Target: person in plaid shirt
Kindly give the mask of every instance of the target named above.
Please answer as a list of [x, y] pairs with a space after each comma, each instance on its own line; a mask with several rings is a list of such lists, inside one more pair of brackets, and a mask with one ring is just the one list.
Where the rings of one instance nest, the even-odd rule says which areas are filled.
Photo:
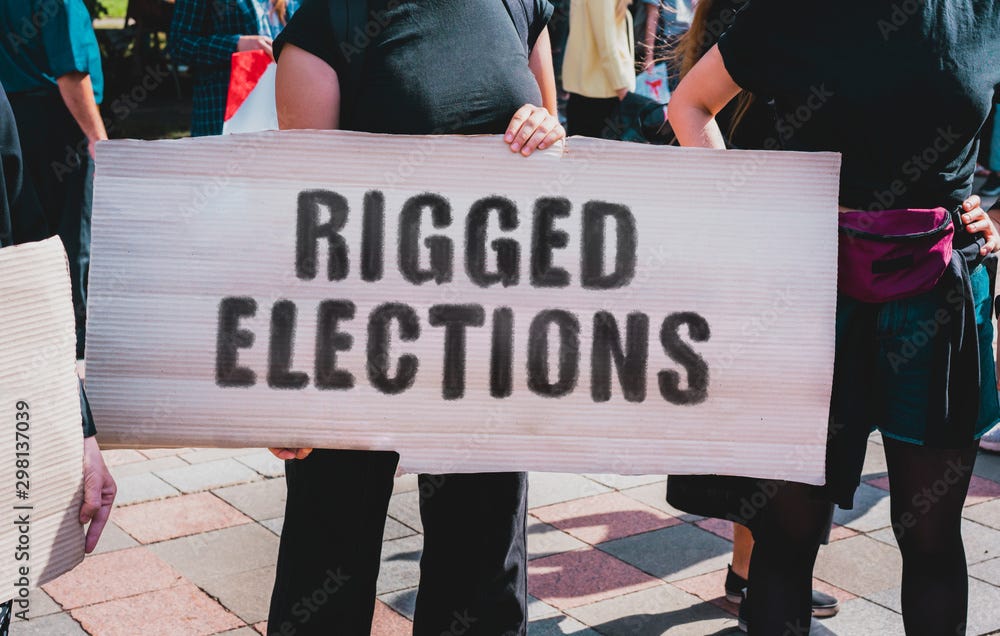
[[230, 76], [230, 62], [233, 52], [264, 50], [271, 54], [272, 41], [299, 5], [299, 0], [177, 0], [169, 35], [169, 52], [176, 63], [191, 65], [195, 76], [191, 135], [198, 136], [221, 134], [225, 112]]

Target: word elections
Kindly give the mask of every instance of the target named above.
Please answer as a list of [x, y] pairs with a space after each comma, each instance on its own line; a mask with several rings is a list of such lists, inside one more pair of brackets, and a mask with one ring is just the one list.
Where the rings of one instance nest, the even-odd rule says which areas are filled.
[[[498, 195], [475, 200], [465, 218], [464, 267], [469, 281], [482, 288], [520, 285], [522, 260], [528, 261], [529, 284], [536, 288], [565, 288], [571, 285], [571, 273], [555, 264], [554, 253], [569, 246], [569, 235], [556, 224], [572, 215], [572, 203], [563, 197], [538, 198], [533, 207], [530, 253], [524, 255], [517, 239], [501, 237], [488, 241], [487, 226], [494, 216], [502, 233], [517, 229], [520, 215], [514, 202]], [[355, 374], [338, 366], [338, 353], [353, 349], [354, 336], [342, 330], [342, 323], [356, 319], [356, 305], [348, 299], [323, 299], [315, 309], [317, 334], [313, 375], [292, 368], [298, 307], [294, 301], [281, 299], [271, 307], [266, 383], [274, 389], [304, 389], [311, 383], [319, 390], [346, 390], [355, 387]], [[626, 314], [623, 333], [613, 313], [596, 310], [590, 322], [590, 394], [595, 403], [610, 400], [614, 373], [626, 401], [643, 402], [646, 398], [651, 317], [637, 310]], [[635, 276], [638, 227], [628, 206], [591, 200], [581, 207], [580, 286], [591, 291], [626, 287]], [[558, 398], [572, 393], [577, 388], [581, 359], [580, 333], [585, 326], [577, 314], [558, 307], [537, 312], [528, 323], [526, 387], [538, 396]], [[399, 213], [398, 267], [403, 279], [414, 285], [451, 283], [454, 275], [455, 247], [453, 240], [442, 234], [423, 235], [425, 217], [438, 231], [450, 227], [454, 220], [449, 200], [437, 194], [425, 193], [408, 198]], [[325, 247], [327, 281], [345, 280], [352, 267], [347, 237], [341, 233], [351, 212], [346, 198], [331, 190], [309, 190], [298, 194], [295, 275], [302, 280], [317, 279], [320, 247]], [[420, 339], [423, 327], [417, 310], [405, 303], [388, 301], [374, 307], [367, 315], [367, 381], [383, 394], [400, 394], [414, 385], [421, 363], [415, 354], [390, 352], [391, 342], [410, 343]], [[677, 405], [699, 404], [708, 397], [709, 369], [703, 357], [680, 335], [686, 331], [691, 342], [706, 342], [711, 330], [701, 314], [679, 311], [663, 317], [656, 335], [664, 352], [683, 372], [667, 368], [656, 373], [661, 398]], [[478, 304], [434, 304], [427, 309], [427, 325], [443, 330], [442, 397], [449, 401], [465, 396], [467, 330], [485, 326], [487, 309]], [[252, 347], [257, 337], [240, 323], [257, 315], [258, 303], [248, 296], [225, 297], [219, 305], [215, 379], [219, 387], [250, 387], [258, 382], [256, 371], [239, 363], [239, 350]], [[489, 386], [492, 398], [507, 398], [513, 393], [515, 308], [500, 306], [491, 309]], [[376, 284], [384, 275], [385, 202], [381, 191], [368, 191], [363, 198], [358, 267], [362, 281]], [[613, 267], [608, 272], [605, 243], [609, 220], [614, 223]], [[554, 351], [554, 374], [549, 365]]]

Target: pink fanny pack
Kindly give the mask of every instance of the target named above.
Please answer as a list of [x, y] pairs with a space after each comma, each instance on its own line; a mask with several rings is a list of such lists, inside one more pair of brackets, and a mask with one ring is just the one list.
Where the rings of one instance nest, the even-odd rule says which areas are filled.
[[901, 209], [878, 211], [850, 211], [839, 214], [839, 264], [838, 287], [840, 292], [861, 302], [882, 303], [914, 296], [930, 291], [938, 282], [951, 261], [955, 228], [951, 214], [947, 209], [940, 207], [932, 209]]

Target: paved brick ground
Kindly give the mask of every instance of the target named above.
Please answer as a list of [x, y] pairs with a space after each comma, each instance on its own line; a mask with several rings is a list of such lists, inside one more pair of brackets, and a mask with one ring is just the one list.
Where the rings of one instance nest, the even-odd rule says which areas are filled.
[[[263, 450], [184, 449], [105, 452], [120, 487], [119, 504], [99, 549], [78, 568], [32, 596], [31, 621], [14, 623], [13, 635], [142, 635], [264, 634], [284, 503], [283, 465]], [[731, 547], [731, 527], [718, 521], [680, 513], [664, 502], [664, 477], [533, 474], [531, 478], [529, 544], [532, 636], [681, 634], [699, 635], [736, 633], [735, 607], [724, 600], [722, 586]], [[889, 525], [884, 455], [873, 437], [856, 510], [837, 512], [833, 542], [820, 551], [815, 585], [841, 598], [844, 607], [837, 617], [823, 621], [824, 633], [889, 636], [903, 633], [899, 609], [900, 560]], [[965, 511], [965, 539], [970, 572], [970, 634], [1000, 633], [1000, 456], [981, 453]], [[386, 530], [373, 635], [388, 636], [409, 635], [422, 541], [414, 476], [398, 478]]]

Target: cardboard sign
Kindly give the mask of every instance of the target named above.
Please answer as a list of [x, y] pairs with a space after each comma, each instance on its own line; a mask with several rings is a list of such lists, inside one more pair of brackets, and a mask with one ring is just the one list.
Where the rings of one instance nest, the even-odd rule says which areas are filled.
[[44, 584], [81, 563], [84, 555], [84, 532], [78, 520], [82, 494], [82, 435], [79, 386], [75, 371], [76, 340], [68, 268], [61, 241], [54, 239], [0, 249], [0, 416], [4, 425], [0, 446], [0, 599], [14, 599], [13, 613], [18, 614], [27, 609], [27, 590]]
[[713, 472], [822, 482], [833, 351], [839, 156], [832, 154], [726, 152], [645, 146], [579, 138], [527, 160], [511, 152], [498, 137], [397, 137], [338, 132], [280, 132], [173, 141], [116, 141], [100, 144], [94, 211], [87, 382], [102, 444], [121, 446], [296, 446], [398, 450], [408, 470], [432, 472], [531, 470], [622, 473]]

